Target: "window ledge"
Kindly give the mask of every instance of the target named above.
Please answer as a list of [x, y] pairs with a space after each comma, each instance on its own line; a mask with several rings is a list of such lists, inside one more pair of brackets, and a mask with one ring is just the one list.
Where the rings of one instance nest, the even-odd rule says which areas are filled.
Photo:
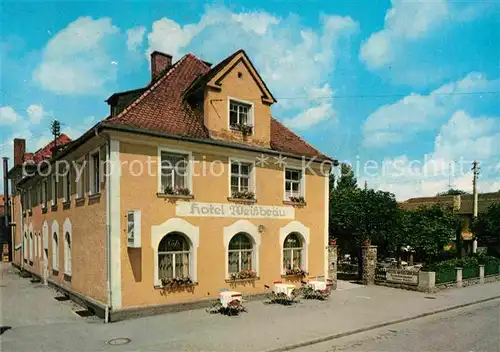
[[161, 193], [157, 193], [157, 197], [159, 198], [176, 199], [181, 199], [185, 200], [194, 199], [194, 195], [178, 195]]
[[53, 269], [52, 272], [53, 277], [54, 276], [58, 276], [59, 274], [59, 270]]
[[154, 289], [163, 289], [161, 290], [168, 289], [166, 290], [170, 289], [174, 290], [177, 289], [188, 288], [196, 286], [200, 285], [199, 284], [198, 282], [192, 282], [194, 283], [184, 285], [170, 286], [164, 286], [160, 284], [154, 285]]
[[64, 276], [64, 280], [70, 282], [71, 282], [71, 278], [72, 278], [71, 274], [69, 274], [65, 273]]
[[85, 201], [85, 197], [80, 197], [75, 199], [75, 203], [76, 205], [80, 205], [84, 203]]
[[230, 279], [225, 279], [225, 282], [228, 283], [238, 283], [251, 282], [260, 280], [260, 277], [253, 277], [255, 278], [238, 279], [234, 279], [228, 278]]
[[71, 205], [71, 201], [67, 201], [63, 202], [63, 209], [69, 209]]
[[257, 203], [257, 200], [255, 199], [242, 199], [238, 198], [228, 197], [227, 200], [233, 202], [247, 204], [253, 204]]
[[42, 214], [46, 214], [48, 212], [48, 208], [46, 205], [44, 208], [43, 206], [41, 210]]
[[88, 195], [88, 199], [91, 200], [100, 199], [101, 195], [101, 193], [93, 193], [95, 194], [90, 194]]
[[281, 278], [304, 278], [308, 275], [294, 274], [293, 275], [287, 274], [283, 274], [282, 273]]
[[58, 206], [59, 205], [55, 204], [51, 206], [51, 211], [57, 211], [58, 210]]
[[296, 202], [284, 200], [283, 203], [285, 205], [290, 205], [300, 207], [302, 207], [307, 205], [307, 202]]

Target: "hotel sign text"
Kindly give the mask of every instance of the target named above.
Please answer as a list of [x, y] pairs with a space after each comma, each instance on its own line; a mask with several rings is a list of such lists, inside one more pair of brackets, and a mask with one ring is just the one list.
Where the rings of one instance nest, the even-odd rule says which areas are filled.
[[295, 219], [295, 210], [293, 207], [277, 206], [261, 206], [255, 205], [233, 204], [210, 203], [188, 202], [178, 202], [176, 208], [176, 216], [183, 216], [216, 217], [249, 218], [287, 219]]

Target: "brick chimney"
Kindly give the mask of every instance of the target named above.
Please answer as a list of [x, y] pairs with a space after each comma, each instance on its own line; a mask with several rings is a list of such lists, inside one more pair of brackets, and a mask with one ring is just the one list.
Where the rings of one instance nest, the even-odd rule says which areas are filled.
[[151, 77], [152, 81], [155, 80], [162, 71], [172, 66], [172, 56], [168, 54], [163, 53], [156, 51], [155, 51], [151, 53]]
[[14, 164], [13, 166], [21, 165], [24, 161], [24, 156], [26, 152], [26, 140], [24, 139], [16, 139], [18, 138], [14, 139]]

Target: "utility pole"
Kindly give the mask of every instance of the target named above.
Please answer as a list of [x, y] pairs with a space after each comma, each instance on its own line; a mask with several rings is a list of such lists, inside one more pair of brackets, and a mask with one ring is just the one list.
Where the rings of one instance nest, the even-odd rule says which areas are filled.
[[[473, 219], [476, 220], [478, 215], [478, 196], [477, 181], [479, 173], [479, 162], [475, 160], [473, 163], [472, 172], [473, 170]], [[475, 253], [477, 252], [477, 240], [478, 239], [474, 238], [472, 249], [472, 252]]]
[[51, 124], [51, 132], [54, 138], [54, 144], [53, 148], [52, 153], [55, 154], [57, 150], [57, 142], [60, 135], [60, 123], [58, 120], [54, 120]]

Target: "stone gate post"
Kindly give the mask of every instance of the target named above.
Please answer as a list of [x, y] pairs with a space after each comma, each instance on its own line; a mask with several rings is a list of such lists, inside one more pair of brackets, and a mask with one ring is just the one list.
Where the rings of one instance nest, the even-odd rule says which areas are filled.
[[377, 261], [377, 246], [367, 245], [364, 244], [362, 247], [362, 277], [361, 277], [363, 285], [374, 285], [375, 281], [375, 277]]
[[328, 248], [328, 278], [332, 283], [332, 290], [336, 290], [337, 286], [337, 267], [338, 251], [337, 246], [335, 242], [331, 241]]

